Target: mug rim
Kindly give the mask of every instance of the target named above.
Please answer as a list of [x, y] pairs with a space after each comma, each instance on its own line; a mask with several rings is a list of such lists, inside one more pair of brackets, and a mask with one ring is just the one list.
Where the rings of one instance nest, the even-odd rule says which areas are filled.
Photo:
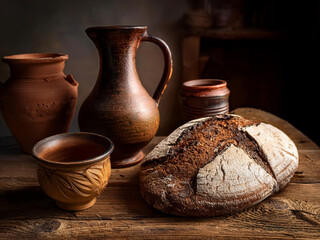
[[[194, 79], [192, 80], [188, 80], [184, 82], [183, 83], [182, 85], [184, 89], [189, 90], [210, 90], [222, 88], [227, 86], [227, 82], [225, 80], [217, 79]], [[210, 84], [208, 83], [212, 83], [213, 84]], [[206, 85], [203, 85], [204, 84]]]
[[[42, 163], [59, 166], [78, 166], [90, 164], [98, 162], [104, 159], [111, 154], [114, 150], [114, 145], [112, 141], [108, 138], [102, 135], [94, 133], [86, 132], [70, 132], [68, 133], [63, 133], [50, 136], [39, 141], [33, 146], [32, 152], [32, 156]], [[75, 137], [73, 136], [91, 136], [106, 140], [110, 143], [110, 146], [107, 151], [95, 157], [79, 161], [65, 162], [61, 162], [53, 161], [46, 159], [40, 157], [38, 152], [39, 148], [46, 144], [50, 143], [52, 141], [57, 140], [62, 138], [63, 139], [71, 137]]]

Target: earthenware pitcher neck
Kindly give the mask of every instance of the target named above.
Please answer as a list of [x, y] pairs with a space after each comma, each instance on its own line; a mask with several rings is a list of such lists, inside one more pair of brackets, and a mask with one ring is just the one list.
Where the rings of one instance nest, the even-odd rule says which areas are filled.
[[93, 41], [99, 52], [100, 60], [100, 71], [97, 83], [94, 90], [98, 91], [97, 88], [120, 89], [123, 91], [132, 91], [141, 87], [140, 81], [137, 72], [135, 59], [137, 50], [142, 40], [143, 41], [149, 41], [153, 42], [159, 46], [163, 52], [165, 59], [165, 67], [162, 77], [153, 97], [156, 102], [159, 103], [161, 96], [164, 91], [171, 76], [172, 68], [172, 61], [170, 49], [165, 42], [158, 38], [147, 34], [147, 26], [111, 26], [107, 27], [92, 27], [85, 30], [90, 39]]

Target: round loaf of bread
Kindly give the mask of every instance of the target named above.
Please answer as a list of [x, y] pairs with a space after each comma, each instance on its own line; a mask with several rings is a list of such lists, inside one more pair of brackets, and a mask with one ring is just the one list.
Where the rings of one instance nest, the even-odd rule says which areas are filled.
[[166, 213], [182, 216], [215, 216], [237, 212], [249, 207], [263, 200], [272, 194], [280, 190], [288, 184], [298, 166], [298, 151], [291, 139], [281, 131], [271, 125], [245, 119], [236, 115], [227, 114], [215, 117], [192, 120], [178, 128], [156, 146], [145, 158], [141, 165], [140, 180], [140, 187], [143, 198], [152, 206]]

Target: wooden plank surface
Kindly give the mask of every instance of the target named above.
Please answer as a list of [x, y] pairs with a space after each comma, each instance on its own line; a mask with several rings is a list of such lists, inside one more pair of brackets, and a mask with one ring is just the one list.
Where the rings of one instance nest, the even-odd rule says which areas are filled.
[[[56, 207], [55, 203], [41, 191], [36, 178], [36, 163], [30, 156], [20, 153], [17, 145], [11, 137], [0, 139], [0, 239], [20, 238], [29, 239], [95, 239], [109, 238], [116, 239], [204, 239], [214, 237], [220, 239], [320, 239], [320, 150], [318, 146], [287, 122], [268, 113], [255, 109], [236, 109], [235, 113], [254, 119], [258, 119], [276, 126], [288, 134], [298, 146], [300, 159], [299, 167], [292, 181], [283, 191], [240, 213], [223, 217], [207, 218], [184, 218], [167, 215], [160, 212], [147, 205], [140, 195], [138, 182], [139, 166], [135, 166], [125, 169], [118, 169], [112, 170], [112, 174], [107, 188], [99, 197], [95, 205], [87, 210], [76, 212], [63, 211]], [[155, 137], [144, 151], [149, 152], [163, 137]]]

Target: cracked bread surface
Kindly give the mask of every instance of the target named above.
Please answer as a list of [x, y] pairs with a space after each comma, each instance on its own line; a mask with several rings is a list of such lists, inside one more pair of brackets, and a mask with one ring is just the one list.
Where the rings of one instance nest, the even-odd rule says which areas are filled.
[[297, 152], [294, 144], [284, 133], [270, 125], [248, 120], [236, 115], [227, 114], [211, 118], [204, 118], [193, 120], [181, 126], [160, 143], [146, 156], [141, 165], [140, 178], [140, 187], [143, 198], [152, 206], [166, 213], [183, 216], [216, 216], [236, 212], [256, 204], [285, 186], [290, 180], [298, 164]]

